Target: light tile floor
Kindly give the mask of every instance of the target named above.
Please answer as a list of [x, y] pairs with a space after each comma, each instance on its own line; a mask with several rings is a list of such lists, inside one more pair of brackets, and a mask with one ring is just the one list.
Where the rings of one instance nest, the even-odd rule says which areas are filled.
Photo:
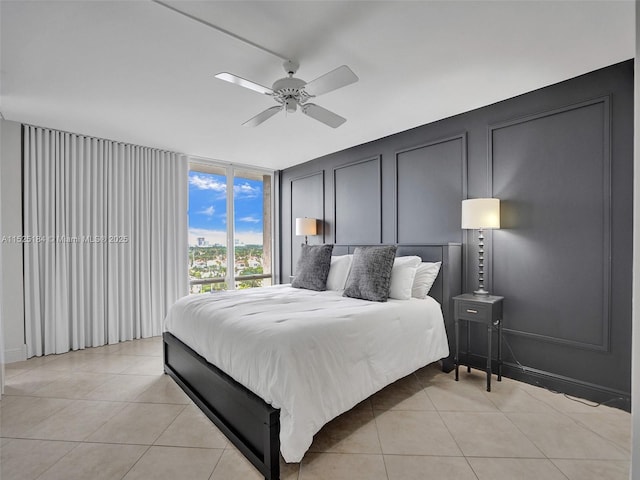
[[[499, 480], [503, 479], [588, 480], [628, 480], [629, 472], [631, 418], [628, 413], [604, 406], [589, 407], [547, 390], [507, 379], [492, 383], [493, 392], [484, 391], [484, 372], [463, 373], [458, 383], [433, 364], [393, 384], [329, 423], [318, 434], [301, 464], [282, 464], [282, 480]], [[152, 338], [35, 359], [7, 365], [5, 395], [0, 402], [0, 476], [1, 480], [57, 479], [250, 480], [262, 478], [167, 375], [163, 375], [161, 338]]]

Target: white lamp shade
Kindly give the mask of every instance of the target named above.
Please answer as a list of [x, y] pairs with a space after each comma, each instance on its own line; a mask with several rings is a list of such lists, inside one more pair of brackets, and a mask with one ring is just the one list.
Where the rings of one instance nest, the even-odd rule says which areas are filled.
[[317, 222], [315, 218], [303, 218], [296, 218], [296, 236], [311, 235], [316, 235], [316, 224]]
[[461, 228], [466, 229], [500, 229], [500, 200], [495, 198], [479, 198], [473, 199], [462, 200]]

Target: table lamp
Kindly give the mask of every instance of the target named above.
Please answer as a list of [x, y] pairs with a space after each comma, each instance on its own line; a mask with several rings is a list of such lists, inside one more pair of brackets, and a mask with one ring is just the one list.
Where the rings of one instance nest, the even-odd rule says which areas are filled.
[[308, 244], [308, 235], [317, 235], [317, 220], [314, 218], [309, 218], [305, 217], [303, 218], [296, 218], [296, 226], [295, 230], [296, 232], [296, 236], [305, 236], [305, 244]]
[[472, 292], [476, 295], [485, 296], [490, 294], [484, 287], [484, 240], [483, 229], [500, 229], [500, 200], [495, 198], [478, 198], [463, 200], [462, 202], [461, 229], [476, 229], [479, 231], [478, 240], [478, 266], [479, 270], [478, 285], [478, 290]]

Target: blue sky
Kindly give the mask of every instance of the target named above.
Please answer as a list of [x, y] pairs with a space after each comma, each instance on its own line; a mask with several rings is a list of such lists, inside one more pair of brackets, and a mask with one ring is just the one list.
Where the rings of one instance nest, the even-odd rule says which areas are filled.
[[[216, 243], [225, 244], [226, 240], [227, 219], [226, 208], [226, 177], [222, 175], [212, 174], [195, 171], [189, 171], [189, 245], [195, 244], [198, 237], [204, 237], [212, 244]], [[234, 183], [235, 232], [236, 239], [248, 244], [262, 244], [263, 218], [262, 212], [263, 204], [263, 186], [262, 181], [236, 177]]]

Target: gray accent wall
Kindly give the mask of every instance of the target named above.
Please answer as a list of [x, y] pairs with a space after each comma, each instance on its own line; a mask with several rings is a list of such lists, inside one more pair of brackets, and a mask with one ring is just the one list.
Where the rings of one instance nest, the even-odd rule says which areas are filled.
[[[486, 284], [493, 293], [505, 296], [504, 313], [506, 375], [600, 401], [609, 401], [628, 410], [631, 381], [631, 304], [633, 195], [633, 63], [632, 59], [546, 88], [319, 158], [281, 172], [281, 216], [282, 220], [281, 279], [293, 273], [301, 239], [291, 235], [296, 216], [320, 218], [321, 234], [310, 238], [309, 243], [365, 244], [390, 243], [394, 244], [463, 242], [463, 284], [466, 292], [477, 287], [477, 232], [460, 230], [461, 199], [491, 196], [501, 198], [501, 229], [486, 232]], [[480, 366], [486, 349], [483, 329], [471, 327], [471, 362]]]
[[[503, 231], [494, 232], [493, 245], [493, 288], [510, 299], [505, 305], [506, 315], [513, 318], [508, 327], [511, 333], [592, 350], [609, 351], [610, 309], [610, 277], [611, 201], [610, 182], [611, 170], [609, 136], [611, 125], [609, 119], [609, 97], [602, 98], [490, 127], [490, 164], [492, 171], [493, 196], [504, 199], [505, 221]], [[567, 311], [580, 320], [580, 328], [563, 320]], [[580, 257], [574, 253], [577, 238], [580, 243]], [[544, 298], [546, 302], [531, 302], [535, 298]]]
[[[289, 202], [281, 202], [289, 205], [290, 215], [281, 214], [281, 218], [289, 218], [287, 228], [283, 228], [283, 238], [291, 239], [289, 255], [283, 256], [289, 260], [289, 272], [294, 272], [296, 263], [299, 257], [304, 237], [296, 237], [295, 230], [296, 218], [304, 217], [320, 219], [324, 219], [324, 207], [325, 195], [324, 172], [320, 171], [289, 179], [288, 189], [282, 189], [289, 192]], [[321, 240], [316, 243], [324, 243], [325, 236], [323, 226], [325, 222], [318, 222], [316, 239]], [[286, 280], [282, 283], [288, 283], [287, 280], [292, 273], [286, 273], [282, 278]]]
[[[378, 243], [382, 242], [382, 199], [380, 166], [382, 157], [377, 156], [338, 166], [333, 168], [334, 202], [334, 221], [333, 236], [334, 242], [343, 244]], [[350, 208], [344, 208], [340, 206], [348, 204]], [[362, 216], [362, 212], [367, 212], [366, 216]], [[352, 195], [358, 191], [358, 195]]]
[[[466, 135], [462, 134], [454, 137], [440, 140], [397, 152], [395, 156], [396, 200], [396, 242], [401, 243], [419, 242], [426, 236], [435, 237], [429, 241], [440, 242], [462, 241], [462, 233], [460, 226], [461, 206], [460, 199], [466, 198]], [[424, 209], [416, 216], [415, 205], [421, 205]], [[443, 209], [442, 205], [451, 206]]]

